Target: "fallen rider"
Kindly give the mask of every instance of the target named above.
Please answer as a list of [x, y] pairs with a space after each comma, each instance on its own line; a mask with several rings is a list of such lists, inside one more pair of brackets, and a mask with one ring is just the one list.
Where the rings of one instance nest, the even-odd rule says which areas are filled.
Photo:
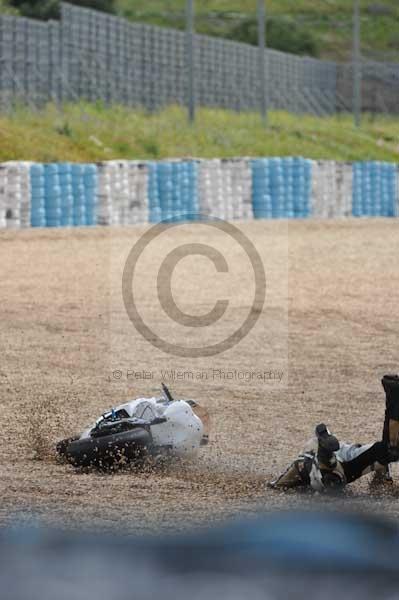
[[399, 375], [385, 375], [381, 381], [386, 395], [386, 409], [382, 440], [377, 442], [364, 445], [339, 442], [323, 423], [315, 428], [315, 434], [298, 457], [276, 480], [271, 482], [269, 486], [276, 489], [281, 488], [306, 487], [320, 492], [330, 488], [340, 488], [371, 472], [375, 472], [379, 481], [392, 482], [388, 464], [399, 460]]

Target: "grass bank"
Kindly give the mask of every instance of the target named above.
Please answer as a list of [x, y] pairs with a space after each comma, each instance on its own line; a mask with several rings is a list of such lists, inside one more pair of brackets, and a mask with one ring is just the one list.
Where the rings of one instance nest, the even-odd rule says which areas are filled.
[[187, 122], [185, 110], [177, 107], [170, 107], [156, 114], [120, 107], [106, 108], [100, 105], [80, 104], [66, 106], [62, 111], [50, 105], [40, 112], [34, 112], [21, 108], [10, 116], [0, 115], [0, 160], [73, 161], [95, 161], [119, 158], [132, 159], [155, 159], [190, 156], [209, 158], [216, 157], [251, 156], [285, 156], [300, 155], [305, 157], [344, 160], [376, 160], [399, 161], [399, 119], [383, 117], [374, 119], [365, 116], [360, 130], [354, 129], [350, 115], [325, 118], [292, 115], [284, 112], [270, 112], [268, 128], [264, 128], [258, 115], [249, 113], [237, 113], [216, 109], [202, 109], [198, 111], [196, 125], [190, 126]]

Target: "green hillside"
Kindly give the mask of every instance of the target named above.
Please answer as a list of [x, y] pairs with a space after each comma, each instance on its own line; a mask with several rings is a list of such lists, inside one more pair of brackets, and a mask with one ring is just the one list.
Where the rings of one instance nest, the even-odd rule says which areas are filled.
[[365, 118], [361, 130], [355, 130], [349, 116], [325, 118], [292, 115], [280, 112], [271, 113], [267, 130], [263, 127], [258, 115], [249, 113], [239, 114], [221, 110], [202, 109], [198, 113], [196, 124], [192, 127], [188, 125], [185, 111], [181, 108], [171, 107], [157, 114], [149, 115], [142, 112], [121, 107], [104, 108], [98, 105], [82, 104], [67, 106], [62, 113], [52, 106], [41, 112], [30, 112], [21, 108], [12, 116], [0, 116], [0, 161], [12, 160], [63, 161], [93, 161], [117, 158], [134, 159], [152, 159], [195, 156], [201, 157], [266, 156], [302, 155], [306, 157], [344, 160], [373, 159], [399, 162], [399, 120], [386, 118], [371, 120]]
[[12, 8], [9, 6], [8, 5], [6, 0], [0, 0], [0, 14], [5, 14], [18, 15], [18, 11], [17, 10]]
[[[338, 59], [347, 59], [351, 52], [351, 25], [353, 4], [352, 0], [266, 0], [268, 15], [298, 27], [315, 38], [320, 56]], [[362, 17], [362, 43], [364, 52], [371, 51], [396, 53], [399, 61], [399, 0], [360, 0]], [[244, 19], [253, 18], [257, 0], [202, 0], [196, 2], [197, 28], [201, 32], [219, 35], [229, 35]], [[119, 12], [130, 18], [160, 25], [183, 26], [185, 0], [116, 0]]]

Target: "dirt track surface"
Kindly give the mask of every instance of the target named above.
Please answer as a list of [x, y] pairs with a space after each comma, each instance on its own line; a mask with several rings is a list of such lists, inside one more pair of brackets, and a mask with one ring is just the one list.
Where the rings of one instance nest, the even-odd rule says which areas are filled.
[[[380, 438], [384, 407], [380, 377], [386, 372], [398, 372], [399, 239], [396, 220], [352, 220], [344, 222], [256, 222], [239, 225], [257, 248], [265, 264], [268, 288], [265, 308], [252, 332], [229, 351], [214, 357], [180, 359], [166, 354], [142, 338], [128, 321], [120, 299], [120, 271], [112, 269], [114, 255], [122, 257], [147, 228], [0, 232], [1, 319], [0, 324], [1, 353], [0, 374], [2, 436], [0, 440], [0, 523], [27, 522], [34, 518], [53, 524], [149, 531], [205, 524], [234, 515], [295, 506], [336, 506], [398, 515], [399, 482], [392, 490], [370, 493], [368, 477], [353, 485], [339, 500], [294, 493], [285, 494], [267, 490], [265, 484], [293, 458], [319, 422], [325, 420], [342, 440], [365, 442]], [[283, 371], [282, 383], [253, 378], [248, 381], [207, 378], [167, 381], [177, 396], [193, 397], [210, 409], [212, 421], [211, 445], [202, 449], [198, 462], [153, 473], [122, 472], [112, 476], [78, 472], [47, 457], [45, 445], [83, 428], [106, 409], [129, 398], [157, 394], [163, 369], [210, 374], [214, 368], [250, 372]], [[221, 288], [212, 276], [214, 268], [199, 257], [197, 264], [182, 261], [175, 288], [187, 312], [202, 314], [222, 290], [234, 300], [226, 321], [226, 332], [250, 306], [250, 271], [230, 242], [217, 240], [218, 232], [198, 232], [193, 224], [179, 237], [219, 246], [227, 258], [234, 258], [235, 275], [242, 284], [225, 279]], [[147, 318], [172, 340], [178, 340], [177, 326], [165, 321], [150, 292], [153, 276], [151, 262], [163, 243], [158, 244], [140, 277], [140, 291]], [[205, 343], [211, 331], [198, 328], [187, 336], [188, 342]], [[127, 377], [127, 370], [152, 372], [152, 380]], [[121, 370], [122, 379], [114, 379], [114, 370]]]

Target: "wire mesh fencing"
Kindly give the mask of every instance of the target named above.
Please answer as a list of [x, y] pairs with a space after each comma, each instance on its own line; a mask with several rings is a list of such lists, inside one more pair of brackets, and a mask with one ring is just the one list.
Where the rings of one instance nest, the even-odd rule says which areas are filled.
[[[4, 16], [0, 17], [0, 108], [7, 111], [20, 103], [39, 108], [49, 101], [59, 103], [82, 99], [90, 101], [141, 107], [153, 111], [171, 104], [186, 105], [188, 100], [188, 69], [185, 34], [181, 31], [142, 24], [81, 7], [63, 4], [60, 21], [41, 22], [20, 17]], [[265, 62], [268, 108], [321, 116], [352, 109], [353, 69], [351, 64], [343, 64], [287, 54], [279, 51], [267, 49]], [[219, 107], [239, 111], [258, 110], [261, 100], [258, 49], [252, 45], [196, 34], [194, 63], [195, 79], [195, 98], [198, 106]], [[395, 63], [365, 59], [363, 63], [363, 109], [373, 112], [399, 112], [399, 66]]]

